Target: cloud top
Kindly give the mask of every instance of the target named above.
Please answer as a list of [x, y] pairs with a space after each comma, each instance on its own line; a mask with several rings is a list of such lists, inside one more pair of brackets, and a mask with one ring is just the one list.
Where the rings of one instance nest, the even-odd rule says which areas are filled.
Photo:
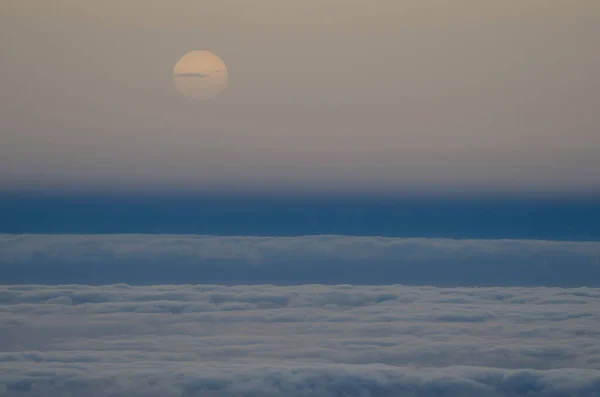
[[161, 285], [138, 287], [122, 284], [102, 286], [66, 285], [46, 286], [30, 285], [0, 286], [0, 395], [14, 397], [125, 397], [237, 397], [248, 396], [293, 397], [351, 396], [470, 397], [598, 397], [600, 390], [599, 312], [600, 290], [589, 288], [449, 288], [390, 286], [306, 285], [286, 287], [271, 286]]

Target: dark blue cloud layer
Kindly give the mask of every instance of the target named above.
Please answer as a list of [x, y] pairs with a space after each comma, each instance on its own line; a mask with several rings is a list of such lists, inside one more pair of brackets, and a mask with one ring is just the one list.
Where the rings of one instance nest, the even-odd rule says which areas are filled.
[[4, 283], [29, 283], [48, 284], [73, 283], [96, 284], [118, 283], [141, 284], [174, 283], [261, 284], [404, 284], [458, 286], [492, 285], [501, 286], [600, 286], [600, 243], [505, 240], [463, 240], [333, 236], [279, 237], [243, 237], [150, 235], [0, 235], [0, 279]]
[[81, 195], [21, 194], [4, 194], [0, 193], [0, 233], [44, 233], [93, 234], [102, 233], [189, 234], [275, 236], [291, 236], [324, 234], [399, 237], [424, 237], [474, 239], [528, 239], [582, 241], [600, 241], [600, 193], [595, 196], [571, 199], [558, 197], [509, 198], [492, 196], [481, 198], [467, 196], [449, 197], [442, 194], [430, 194], [419, 197], [364, 197], [359, 194], [340, 194], [330, 197], [315, 195], [270, 195], [232, 194], [219, 196], [150, 194], [105, 196], [98, 194]]

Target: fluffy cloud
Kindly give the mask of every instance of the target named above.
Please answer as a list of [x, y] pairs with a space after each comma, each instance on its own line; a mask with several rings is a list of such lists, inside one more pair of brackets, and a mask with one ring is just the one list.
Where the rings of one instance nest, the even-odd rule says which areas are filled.
[[8, 396], [70, 396], [113, 397], [236, 396], [293, 396], [526, 397], [597, 397], [600, 393], [600, 290], [589, 288], [449, 288], [394, 286], [305, 285], [286, 287], [275, 286], [161, 285], [134, 287], [122, 284], [105, 286], [64, 285], [52, 286], [20, 285], [0, 287], [0, 394]]
[[449, 286], [495, 285], [500, 286], [533, 285], [544, 286], [600, 286], [600, 242], [567, 242], [512, 240], [461, 240], [334, 236], [277, 237], [236, 237], [157, 235], [0, 235], [0, 279], [7, 283], [38, 283], [45, 284], [68, 283], [103, 284], [123, 282], [133, 284], [188, 283], [251, 284], [271, 283], [280, 284], [305, 284], [310, 283], [333, 284], [388, 284], [392, 283]]

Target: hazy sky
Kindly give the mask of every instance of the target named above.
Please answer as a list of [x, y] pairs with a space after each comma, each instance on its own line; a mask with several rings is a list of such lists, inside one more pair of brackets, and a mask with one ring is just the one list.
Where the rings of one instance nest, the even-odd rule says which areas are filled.
[[[146, 0], [75, 1], [71, 0], [5, 0], [0, 7], [0, 189], [75, 187], [121, 188], [152, 187], [171, 189], [230, 187], [282, 189], [295, 188], [536, 190], [587, 191], [600, 188], [600, 50], [600, 3], [594, 0], [399, 1], [277, 0], [170, 1]], [[190, 101], [177, 92], [172, 81], [173, 64], [191, 50], [209, 50], [221, 56], [230, 72], [228, 90], [210, 101]]]

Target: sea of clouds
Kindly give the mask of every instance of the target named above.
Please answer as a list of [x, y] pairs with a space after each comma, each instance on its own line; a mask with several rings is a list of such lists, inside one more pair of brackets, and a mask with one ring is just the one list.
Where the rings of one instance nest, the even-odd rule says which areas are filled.
[[460, 240], [425, 238], [396, 238], [323, 235], [295, 237], [233, 237], [190, 235], [0, 235], [0, 284], [109, 284], [122, 282], [139, 285], [196, 283], [201, 284], [357, 284], [403, 284], [449, 286], [523, 286], [600, 287], [600, 242], [576, 242], [521, 240]]
[[334, 236], [274, 237], [231, 237], [184, 235], [0, 235], [0, 395], [10, 397], [489, 397], [600, 397], [600, 288], [600, 242], [501, 240], [465, 240]]
[[484, 288], [444, 288], [391, 285], [387, 286], [313, 285], [284, 286], [262, 285], [231, 286], [215, 285], [174, 285], [134, 286], [120, 284], [101, 286], [71, 285], [16, 285], [0, 287], [0, 395], [14, 397], [176, 397], [199, 396], [222, 397], [262, 396], [273, 397], [380, 397], [600, 397], [600, 289], [544, 287]]

